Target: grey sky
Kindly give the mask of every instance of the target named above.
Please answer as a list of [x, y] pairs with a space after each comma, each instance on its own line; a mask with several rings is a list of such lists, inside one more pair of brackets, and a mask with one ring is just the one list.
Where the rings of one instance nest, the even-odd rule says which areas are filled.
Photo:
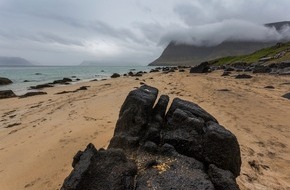
[[145, 65], [157, 58], [169, 41], [174, 40], [197, 45], [207, 43], [207, 45], [217, 44], [228, 39], [253, 39], [261, 40], [278, 39], [289, 36], [290, 29], [286, 27], [282, 34], [272, 29], [267, 29], [261, 24], [272, 22], [290, 20], [290, 0], [284, 0], [183, 0], [108, 0], [0, 0], [0, 56], [18, 56], [43, 65], [76, 65], [85, 60], [93, 60], [104, 63]]

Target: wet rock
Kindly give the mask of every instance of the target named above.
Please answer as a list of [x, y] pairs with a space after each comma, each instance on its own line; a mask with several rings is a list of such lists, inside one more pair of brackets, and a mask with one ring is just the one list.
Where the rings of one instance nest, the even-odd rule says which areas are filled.
[[252, 76], [247, 74], [240, 74], [235, 77], [237, 79], [248, 79], [252, 78]]
[[11, 90], [3, 90], [1, 91], [0, 92], [0, 99], [2, 99], [16, 97], [15, 93]]
[[13, 83], [10, 79], [2, 77], [0, 77], [0, 85], [7, 85]]
[[190, 72], [191, 73], [206, 73], [210, 71], [210, 67], [208, 62], [205, 62], [201, 63], [201, 64], [194, 67], [191, 67]]
[[116, 78], [120, 77], [120, 74], [116, 73], [115, 73], [110, 77], [112, 78]]
[[137, 172], [137, 168], [135, 163], [127, 159], [123, 151], [115, 149], [105, 150], [101, 150], [97, 151], [93, 145], [89, 144], [86, 149], [82, 152], [78, 152], [74, 159], [73, 166], [74, 168], [70, 175], [66, 178], [62, 187], [61, 186], [61, 190], [111, 190], [134, 190], [134, 178]]
[[43, 95], [48, 94], [46, 92], [38, 91], [34, 92], [28, 92], [23, 95], [19, 96], [19, 98], [24, 98], [32, 96], [41, 95]]

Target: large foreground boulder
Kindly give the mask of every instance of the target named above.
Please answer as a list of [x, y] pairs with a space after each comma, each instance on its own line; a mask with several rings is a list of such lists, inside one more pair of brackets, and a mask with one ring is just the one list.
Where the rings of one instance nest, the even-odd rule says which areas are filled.
[[7, 85], [13, 83], [10, 79], [2, 77], [0, 77], [0, 85]]
[[[217, 120], [210, 114], [196, 104], [177, 98], [174, 99], [167, 113], [166, 112], [169, 100], [169, 97], [162, 94], [155, 105], [158, 95], [158, 89], [145, 85], [130, 92], [121, 108], [113, 137], [110, 142], [108, 150], [95, 150], [91, 144], [84, 152], [80, 152], [75, 156], [73, 164], [74, 169], [63, 185], [62, 190], [77, 190], [130, 189], [140, 190], [159, 189], [163, 190], [172, 189], [176, 189], [180, 190], [185, 189], [207, 190], [222, 189], [239, 189], [235, 179], [240, 174], [241, 160], [239, 144], [236, 137], [230, 131], [219, 125]], [[128, 158], [132, 158], [131, 162]]]
[[127, 159], [125, 155], [121, 150], [111, 149], [106, 151], [102, 150], [97, 151], [93, 145], [89, 144], [84, 152], [79, 151], [74, 158], [73, 164], [72, 165], [74, 169], [70, 175], [66, 178], [62, 187], [61, 190], [122, 190], [134, 190], [134, 178], [137, 172], [137, 167], [135, 163]]

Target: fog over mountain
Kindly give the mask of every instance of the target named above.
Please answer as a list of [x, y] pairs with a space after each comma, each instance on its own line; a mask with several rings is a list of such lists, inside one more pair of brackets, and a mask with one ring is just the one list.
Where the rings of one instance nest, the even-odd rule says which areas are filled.
[[76, 65], [86, 60], [101, 63], [114, 63], [118, 65], [129, 63], [145, 65], [158, 57], [166, 46], [172, 41], [200, 46], [213, 46], [228, 40], [245, 40], [267, 42], [274, 40], [289, 39], [290, 27], [285, 27], [278, 31], [273, 28], [265, 27], [264, 24], [279, 21], [290, 20], [290, 14], [288, 10], [290, 6], [290, 0], [279, 0], [275, 1], [267, 0], [262, 1], [258, 0], [249, 1], [245, 0], [210, 0], [206, 1], [200, 0], [193, 1], [189, 0], [146, 1], [134, 0], [120, 2], [111, 0], [104, 1], [98, 0], [93, 1], [89, 0], [52, 0], [48, 1], [30, 0], [0, 0], [0, 56], [22, 57], [34, 63], [49, 65]]

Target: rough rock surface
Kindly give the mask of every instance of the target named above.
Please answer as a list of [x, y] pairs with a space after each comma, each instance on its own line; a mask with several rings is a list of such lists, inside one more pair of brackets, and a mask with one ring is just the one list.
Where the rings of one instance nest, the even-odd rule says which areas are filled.
[[74, 169], [70, 175], [66, 178], [62, 187], [61, 190], [103, 190], [107, 189], [118, 190], [133, 190], [134, 186], [134, 178], [137, 172], [137, 168], [135, 163], [127, 159], [123, 151], [116, 149], [105, 150], [101, 150], [97, 151], [93, 145], [89, 144], [84, 152], [80, 151], [75, 155], [72, 165]]
[[0, 99], [9, 98], [16, 97], [15, 93], [11, 90], [3, 90], [1, 91], [0, 92]]
[[290, 93], [287, 93], [282, 96], [282, 97], [288, 99], [290, 99]]
[[39, 95], [43, 95], [48, 94], [46, 92], [38, 91], [34, 92], [28, 92], [23, 95], [19, 96], [19, 98], [23, 98], [33, 96]]
[[202, 63], [194, 67], [191, 67], [190, 72], [191, 73], [205, 73], [209, 72], [210, 68], [209, 63], [207, 62], [202, 62]]
[[[150, 189], [159, 189], [163, 190], [172, 189], [205, 189], [209, 190], [220, 189], [239, 189], [235, 179], [240, 173], [241, 161], [239, 144], [236, 138], [230, 131], [219, 125], [216, 119], [196, 104], [177, 98], [174, 99], [167, 113], [166, 113], [169, 97], [162, 94], [156, 104], [155, 103], [158, 96], [158, 89], [144, 85], [139, 88], [130, 92], [121, 108], [113, 137], [110, 142], [108, 150], [95, 150], [90, 144], [84, 152], [80, 152], [75, 156], [73, 164], [74, 169], [64, 182], [62, 190], [75, 190], [112, 189], [116, 190], [127, 189], [143, 190]], [[119, 161], [114, 155], [119, 154]]]
[[12, 82], [10, 79], [2, 77], [0, 77], [0, 85], [5, 85], [13, 83]]

